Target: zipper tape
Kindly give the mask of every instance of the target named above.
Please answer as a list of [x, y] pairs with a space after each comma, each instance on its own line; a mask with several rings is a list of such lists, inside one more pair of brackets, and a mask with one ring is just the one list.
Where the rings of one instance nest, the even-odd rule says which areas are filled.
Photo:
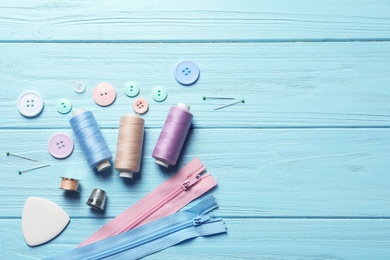
[[173, 176], [143, 198], [109, 222], [77, 247], [81, 247], [98, 241], [127, 231], [139, 226], [169, 215], [178, 211], [192, 201], [207, 192], [217, 184], [214, 178], [208, 173], [204, 173], [206, 168], [198, 158], [195, 158], [180, 170]]
[[83, 247], [76, 248], [56, 256], [45, 259], [49, 260], [96, 259], [137, 259], [162, 250], [186, 240], [200, 236], [205, 236], [227, 232], [226, 224], [220, 219], [214, 218], [210, 212], [218, 207], [214, 195], [210, 195], [188, 210], [181, 211], [139, 227]]

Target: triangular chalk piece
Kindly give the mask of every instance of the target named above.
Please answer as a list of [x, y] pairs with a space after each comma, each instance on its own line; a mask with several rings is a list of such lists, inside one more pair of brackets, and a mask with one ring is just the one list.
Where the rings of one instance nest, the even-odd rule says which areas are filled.
[[26, 201], [23, 211], [22, 216], [22, 229], [25, 241], [30, 246], [35, 246], [40, 245], [47, 242], [51, 240], [61, 233], [69, 223], [70, 219], [66, 212], [60, 207], [56, 204], [48, 200], [36, 197], [29, 197]]

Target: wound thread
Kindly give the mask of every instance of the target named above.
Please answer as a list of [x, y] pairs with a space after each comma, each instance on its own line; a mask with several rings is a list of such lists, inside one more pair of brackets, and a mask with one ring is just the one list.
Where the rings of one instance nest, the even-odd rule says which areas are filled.
[[179, 103], [177, 106], [171, 107], [153, 152], [152, 156], [156, 159], [156, 163], [166, 167], [170, 165], [175, 165], [178, 159], [186, 137], [191, 125], [193, 115], [189, 112], [190, 108], [189, 106], [183, 103]]
[[62, 178], [60, 186], [60, 188], [66, 190], [70, 191], [74, 191], [78, 192], [79, 180], [71, 178], [64, 177], [60, 177]]
[[86, 111], [83, 109], [79, 109], [81, 110], [76, 110], [73, 114], [73, 118], [71, 118], [69, 122], [76, 137], [87, 159], [88, 163], [92, 168], [96, 167], [99, 172], [104, 170], [111, 166], [109, 161], [112, 157], [112, 155], [108, 148], [103, 136], [97, 123], [91, 111]]
[[120, 171], [120, 177], [132, 178], [134, 173], [140, 171], [144, 134], [144, 119], [136, 115], [130, 114], [122, 117], [121, 116], [119, 128], [117, 147], [115, 163], [115, 169]]

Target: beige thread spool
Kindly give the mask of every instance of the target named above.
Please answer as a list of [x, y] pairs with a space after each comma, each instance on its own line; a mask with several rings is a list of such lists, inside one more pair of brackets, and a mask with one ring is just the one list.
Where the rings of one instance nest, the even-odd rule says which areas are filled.
[[70, 191], [74, 191], [78, 192], [79, 180], [71, 178], [65, 177], [61, 177], [62, 179], [60, 184], [60, 188], [66, 190]]
[[133, 114], [127, 114], [126, 116], [122, 116], [120, 122], [118, 137], [116, 156], [115, 163], [115, 169], [120, 171], [120, 177], [128, 178], [132, 178], [134, 172], [139, 172], [142, 154], [143, 141], [144, 137], [144, 119], [137, 115]]

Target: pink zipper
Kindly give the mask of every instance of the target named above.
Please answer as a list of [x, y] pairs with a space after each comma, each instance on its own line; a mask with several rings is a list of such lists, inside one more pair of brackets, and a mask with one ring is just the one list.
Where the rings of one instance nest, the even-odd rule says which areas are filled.
[[195, 158], [172, 177], [166, 181], [150, 193], [109, 222], [77, 247], [81, 247], [98, 241], [124, 232], [139, 226], [169, 215], [176, 212], [193, 200], [197, 198], [218, 184], [209, 173], [201, 174], [205, 171], [205, 167], [199, 159]]

